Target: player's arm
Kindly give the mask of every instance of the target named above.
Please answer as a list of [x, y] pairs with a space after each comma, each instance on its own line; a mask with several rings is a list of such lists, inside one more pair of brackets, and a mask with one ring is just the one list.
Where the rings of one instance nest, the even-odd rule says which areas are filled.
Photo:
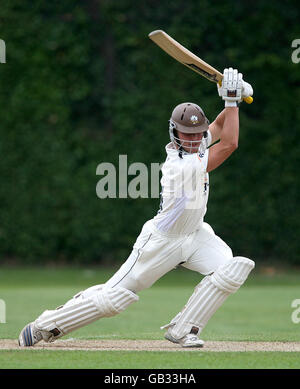
[[[219, 95], [225, 102], [225, 109], [221, 112], [213, 123], [209, 127], [212, 137], [212, 147], [210, 147], [207, 170], [209, 172], [221, 165], [233, 152], [238, 147], [239, 131], [239, 116], [238, 105], [244, 97], [250, 96], [254, 93], [251, 85], [243, 81], [243, 75], [235, 69], [230, 68], [226, 70], [225, 68], [221, 87], [218, 84], [218, 91]], [[220, 139], [219, 143], [213, 144], [219, 139]]]
[[220, 141], [218, 143], [210, 147], [209, 155], [208, 160], [207, 171], [209, 172], [213, 170], [219, 166], [236, 150], [238, 146], [239, 134], [239, 107], [227, 107], [221, 114], [222, 120], [212, 128], [214, 135], [212, 133], [212, 139], [216, 138], [216, 141], [219, 137]]
[[220, 140], [221, 132], [224, 124], [225, 116], [225, 108], [209, 126], [209, 130], [210, 132], [212, 137], [211, 144], [213, 144]]

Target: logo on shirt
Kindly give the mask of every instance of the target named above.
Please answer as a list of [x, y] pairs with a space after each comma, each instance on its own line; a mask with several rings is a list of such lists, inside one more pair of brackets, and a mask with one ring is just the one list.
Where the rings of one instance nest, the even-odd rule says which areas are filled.
[[204, 182], [204, 195], [206, 195], [208, 190], [209, 183], [208, 182], [207, 176], [206, 175]]

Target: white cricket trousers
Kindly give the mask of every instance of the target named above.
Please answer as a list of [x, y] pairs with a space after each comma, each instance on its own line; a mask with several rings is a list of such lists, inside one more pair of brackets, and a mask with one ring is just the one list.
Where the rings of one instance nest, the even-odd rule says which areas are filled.
[[153, 220], [149, 220], [144, 225], [141, 232], [134, 245], [131, 253], [127, 260], [121, 267], [106, 283], [107, 286], [113, 288], [117, 286], [125, 288], [135, 293], [150, 287], [152, 285], [165, 274], [180, 264], [186, 268], [200, 273], [205, 276], [211, 274], [220, 266], [224, 264], [233, 258], [232, 251], [228, 245], [216, 235], [210, 225], [204, 222], [201, 228], [194, 232], [188, 235], [173, 235], [160, 232], [154, 224]]

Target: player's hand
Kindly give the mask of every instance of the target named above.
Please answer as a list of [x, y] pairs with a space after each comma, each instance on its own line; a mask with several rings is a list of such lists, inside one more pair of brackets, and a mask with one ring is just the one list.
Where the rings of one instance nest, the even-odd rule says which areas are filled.
[[242, 97], [243, 87], [243, 77], [242, 73], [239, 73], [237, 69], [229, 68], [224, 70], [222, 84], [220, 87], [218, 84], [218, 91], [219, 95], [225, 102], [225, 107], [236, 107], [242, 101], [243, 95]]
[[[225, 101], [225, 107], [231, 106], [235, 107], [244, 99], [248, 97], [253, 95], [253, 89], [250, 84], [243, 80], [243, 75], [233, 68], [224, 69], [222, 87], [217, 84], [219, 96]], [[235, 94], [237, 96], [231, 96]]]

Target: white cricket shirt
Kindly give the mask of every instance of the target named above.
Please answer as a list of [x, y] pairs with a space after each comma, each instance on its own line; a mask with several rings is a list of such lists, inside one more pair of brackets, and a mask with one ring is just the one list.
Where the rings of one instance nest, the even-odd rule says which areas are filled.
[[[201, 158], [197, 153], [189, 154], [182, 154], [182, 158], [180, 158], [178, 151], [171, 142], [166, 147], [167, 157], [165, 162], [162, 167], [161, 188], [162, 186], [160, 208], [157, 214], [152, 220], [157, 229], [162, 233], [173, 234], [189, 234], [201, 227], [205, 213], [206, 214], [209, 191], [209, 176], [206, 170], [208, 161], [209, 149], [206, 149], [205, 154]], [[208, 145], [211, 145], [211, 134], [208, 130]]]

